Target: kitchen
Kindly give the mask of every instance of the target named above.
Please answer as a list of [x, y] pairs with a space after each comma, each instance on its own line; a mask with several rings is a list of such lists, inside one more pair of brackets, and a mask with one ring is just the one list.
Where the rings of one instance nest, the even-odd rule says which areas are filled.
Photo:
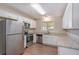
[[[21, 55], [19, 54], [28, 55], [47, 55], [45, 54], [52, 55], [68, 55], [79, 54], [79, 45], [77, 44], [79, 44], [78, 40], [79, 42], [79, 38], [78, 35], [79, 37], [78, 31], [79, 33], [79, 23], [78, 18], [79, 12], [78, 14], [79, 6], [78, 8], [79, 4], [77, 3], [47, 3], [34, 4], [26, 3], [25, 4], [19, 3], [21, 4], [15, 3], [17, 4], [0, 4], [0, 54], [3, 55]], [[42, 46], [53, 47], [49, 49], [45, 48], [43, 49], [48, 49], [43, 53], [41, 53], [45, 50], [42, 51]], [[35, 51], [36, 50], [31, 50], [33, 49], [39, 49], [37, 50], [36, 51], [37, 52], [32, 52]], [[43, 9], [41, 13], [41, 8], [43, 7], [44, 11]], [[54, 50], [53, 52], [49, 51], [51, 50]], [[39, 9], [35, 8], [38, 7], [39, 7]], [[41, 52], [37, 51], [40, 50]], [[35, 10], [37, 9], [38, 11]], [[52, 48], [55, 48], [55, 50], [54, 49]], [[30, 51], [31, 51], [31, 52], [27, 52]], [[55, 54], [53, 53], [56, 52]], [[42, 7], [40, 7], [41, 5]], [[38, 47], [39, 45], [39, 48]]]

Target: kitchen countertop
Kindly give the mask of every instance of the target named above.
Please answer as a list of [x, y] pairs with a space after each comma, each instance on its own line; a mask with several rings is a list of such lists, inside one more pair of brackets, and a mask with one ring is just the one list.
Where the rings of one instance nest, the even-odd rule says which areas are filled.
[[79, 49], [79, 41], [76, 40], [71, 38], [71, 37], [65, 34], [42, 34], [44, 35], [51, 36], [55, 36], [56, 38], [56, 42], [57, 40], [56, 45], [57, 46], [64, 47], [76, 49]]
[[49, 34], [45, 33], [31, 33], [34, 34], [39, 34], [51, 36], [55, 36], [56, 38], [56, 42], [57, 40], [56, 45], [56, 46], [60, 47], [64, 47], [68, 48], [77, 49], [79, 50], [79, 41], [76, 39], [71, 38], [71, 37], [64, 33], [63, 34], [61, 33], [53, 33]]

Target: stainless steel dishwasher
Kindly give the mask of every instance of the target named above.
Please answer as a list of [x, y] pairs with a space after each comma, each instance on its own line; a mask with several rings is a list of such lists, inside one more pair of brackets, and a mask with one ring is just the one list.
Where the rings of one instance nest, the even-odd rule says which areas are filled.
[[37, 43], [43, 44], [42, 43], [42, 34], [36, 34], [37, 39], [36, 42]]

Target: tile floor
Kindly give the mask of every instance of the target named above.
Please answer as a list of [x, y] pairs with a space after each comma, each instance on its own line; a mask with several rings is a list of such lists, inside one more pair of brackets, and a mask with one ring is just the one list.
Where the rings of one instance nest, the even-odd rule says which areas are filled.
[[25, 49], [23, 56], [24, 55], [57, 55], [58, 54], [57, 47], [45, 46], [47, 45], [39, 44], [33, 44], [33, 45]]

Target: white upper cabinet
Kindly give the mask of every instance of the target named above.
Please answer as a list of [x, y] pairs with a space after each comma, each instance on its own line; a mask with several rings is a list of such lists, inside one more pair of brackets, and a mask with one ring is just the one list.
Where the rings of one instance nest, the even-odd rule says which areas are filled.
[[63, 27], [64, 29], [68, 29], [72, 28], [72, 4], [71, 3], [67, 5], [63, 18]]
[[63, 28], [66, 29], [79, 29], [79, 17], [78, 19], [79, 15], [79, 4], [75, 4], [69, 3], [66, 8], [63, 18]]
[[36, 28], [36, 21], [34, 20], [30, 20], [30, 28]]
[[73, 27], [79, 29], [79, 3], [75, 3], [72, 5], [72, 9], [73, 15], [72, 13], [73, 19], [72, 17], [73, 20], [73, 24], [72, 22]]
[[30, 24], [30, 28], [36, 28], [36, 21], [32, 19], [23, 17], [19, 16], [21, 17], [18, 17], [18, 21], [25, 22]]

